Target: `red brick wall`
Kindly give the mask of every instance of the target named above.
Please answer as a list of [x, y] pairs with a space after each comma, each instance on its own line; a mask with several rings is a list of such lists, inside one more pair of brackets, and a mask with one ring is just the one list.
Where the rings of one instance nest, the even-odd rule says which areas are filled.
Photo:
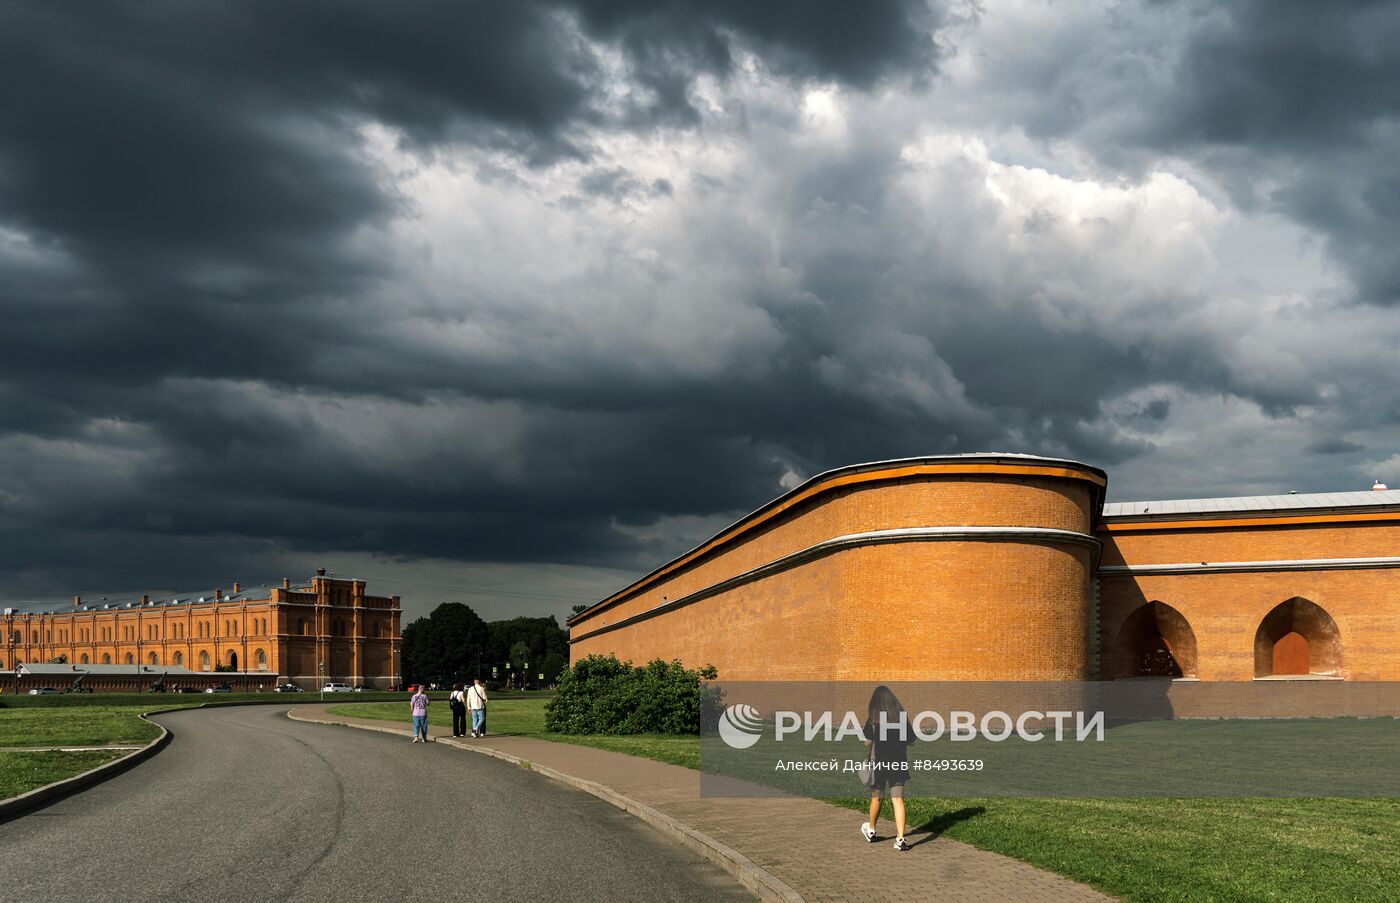
[[1082, 546], [1049, 545], [1002, 539], [983, 541], [925, 541], [845, 549], [616, 630], [589, 636], [596, 629], [699, 590], [837, 536], [894, 528], [944, 526], [1029, 526], [1088, 532], [1091, 489], [1084, 481], [1056, 477], [963, 475], [915, 478], [843, 488], [786, 513], [776, 523], [750, 533], [613, 606], [577, 619], [571, 629], [573, 659], [597, 652], [635, 661], [678, 658], [690, 666], [714, 664], [726, 679], [1058, 679], [1085, 677], [1091, 642], [1087, 607], [1091, 550]]
[[[1197, 640], [1199, 677], [1204, 680], [1252, 680], [1255, 676], [1255, 639], [1263, 619], [1278, 605], [1297, 596], [1319, 605], [1335, 622], [1342, 646], [1340, 676], [1358, 680], [1400, 680], [1400, 569], [1372, 569], [1108, 576], [1100, 578], [1100, 644], [1105, 662], [1116, 654], [1122, 622], [1141, 604], [1158, 600], [1178, 610], [1188, 621]], [[1119, 533], [1105, 536], [1103, 564], [1129, 564], [1285, 560], [1387, 556], [1400, 553], [1400, 526], [1358, 524]]]

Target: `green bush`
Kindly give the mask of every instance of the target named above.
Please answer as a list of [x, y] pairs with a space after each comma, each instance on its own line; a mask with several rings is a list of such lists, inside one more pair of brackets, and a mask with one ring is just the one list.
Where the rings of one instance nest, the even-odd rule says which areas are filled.
[[714, 669], [708, 666], [699, 672], [684, 668], [679, 661], [667, 662], [657, 659], [640, 668], [611, 656], [591, 655], [561, 673], [554, 696], [545, 706], [545, 728], [554, 733], [626, 735], [649, 733], [672, 734], [697, 734], [699, 730], [706, 691], [701, 684], [701, 672], [713, 675]]

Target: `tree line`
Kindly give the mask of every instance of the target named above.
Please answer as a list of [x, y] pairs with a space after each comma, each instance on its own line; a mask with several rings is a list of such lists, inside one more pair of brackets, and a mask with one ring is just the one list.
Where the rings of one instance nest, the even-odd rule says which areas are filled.
[[468, 681], [476, 677], [501, 685], [534, 687], [551, 685], [568, 666], [568, 632], [552, 617], [520, 617], [486, 622], [464, 603], [450, 602], [438, 605], [428, 616], [416, 619], [402, 629], [403, 672], [407, 683], [425, 681], [446, 684]]

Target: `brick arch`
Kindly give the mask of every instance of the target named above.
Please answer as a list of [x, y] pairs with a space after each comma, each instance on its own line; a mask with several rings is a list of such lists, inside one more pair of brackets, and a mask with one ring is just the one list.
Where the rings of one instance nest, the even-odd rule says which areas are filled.
[[1255, 677], [1300, 675], [1341, 676], [1343, 647], [1336, 622], [1326, 610], [1308, 599], [1294, 597], [1279, 604], [1261, 620], [1254, 641]]
[[1139, 677], [1197, 677], [1197, 645], [1194, 632], [1184, 615], [1171, 605], [1158, 601], [1151, 601], [1143, 604], [1127, 616], [1119, 630], [1114, 650], [1112, 677], [1116, 679]]

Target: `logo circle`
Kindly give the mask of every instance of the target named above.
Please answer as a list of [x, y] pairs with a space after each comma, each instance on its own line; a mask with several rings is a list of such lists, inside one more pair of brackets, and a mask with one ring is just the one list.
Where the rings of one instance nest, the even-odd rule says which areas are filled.
[[736, 749], [748, 749], [757, 743], [761, 736], [763, 724], [761, 716], [752, 706], [745, 704], [736, 704], [727, 707], [718, 720], [718, 732], [722, 740], [730, 747]]

